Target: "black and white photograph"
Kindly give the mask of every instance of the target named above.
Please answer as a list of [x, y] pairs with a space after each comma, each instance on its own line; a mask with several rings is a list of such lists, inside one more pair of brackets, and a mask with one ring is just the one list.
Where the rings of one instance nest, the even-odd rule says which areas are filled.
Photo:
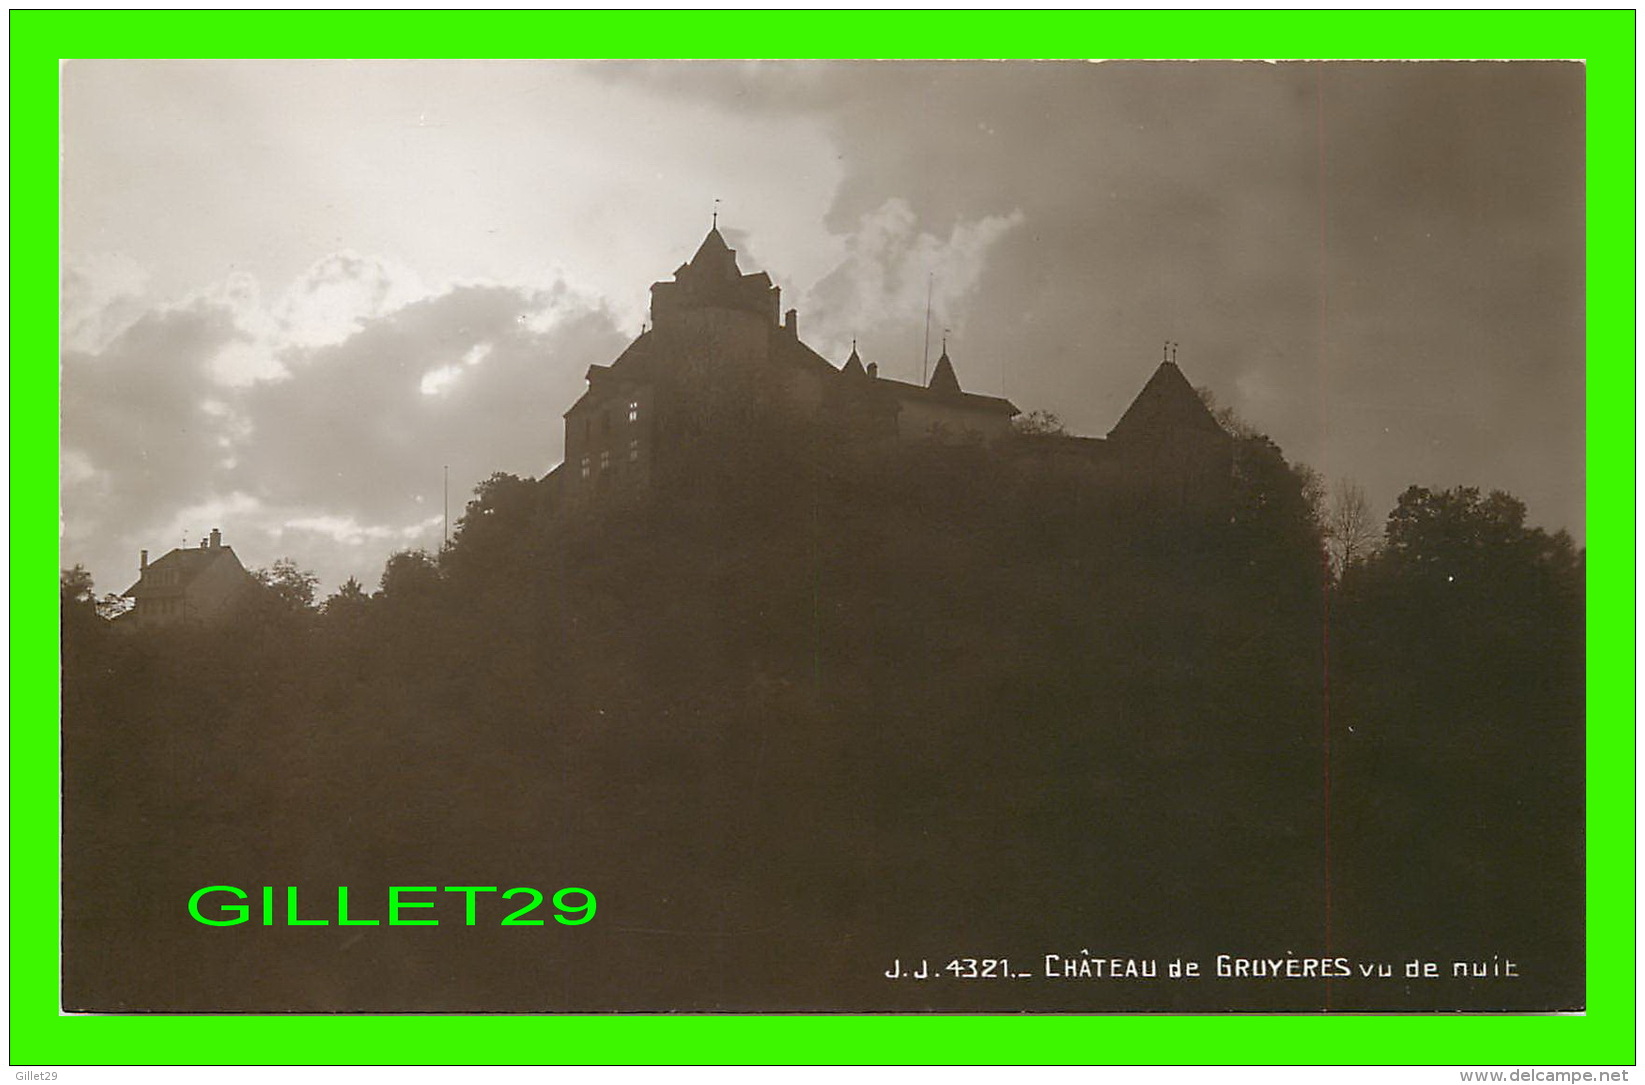
[[1585, 70], [1582, 62], [85, 60], [61, 66], [62, 981], [64, 1013], [1553, 1013], [1585, 1010]]

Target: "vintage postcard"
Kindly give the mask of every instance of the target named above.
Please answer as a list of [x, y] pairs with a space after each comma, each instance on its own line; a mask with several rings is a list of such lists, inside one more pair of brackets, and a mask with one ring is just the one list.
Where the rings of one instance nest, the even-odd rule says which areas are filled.
[[61, 368], [63, 884], [61, 1009], [67, 1012], [1228, 1013], [1583, 1011], [1585, 978], [1585, 66], [1578, 62], [88, 61], [62, 66]]

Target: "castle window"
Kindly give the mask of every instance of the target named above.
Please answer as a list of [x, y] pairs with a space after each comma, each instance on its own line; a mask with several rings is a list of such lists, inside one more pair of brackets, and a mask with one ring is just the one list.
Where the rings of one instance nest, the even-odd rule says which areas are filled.
[[602, 471], [610, 468], [610, 450], [602, 450], [600, 456], [600, 467]]
[[630, 462], [636, 462], [639, 458], [639, 439], [630, 439], [628, 450], [628, 458]]
[[628, 414], [628, 419], [630, 423], [637, 422], [639, 417], [639, 404], [637, 400], [629, 401]]
[[587, 479], [590, 474], [590, 457], [587, 455], [583, 455], [580, 462], [581, 474], [582, 478]]

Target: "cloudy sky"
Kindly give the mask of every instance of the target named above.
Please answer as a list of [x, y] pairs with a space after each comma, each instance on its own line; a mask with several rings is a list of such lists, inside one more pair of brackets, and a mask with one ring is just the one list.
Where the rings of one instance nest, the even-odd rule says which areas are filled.
[[63, 68], [62, 389], [63, 562], [88, 565], [101, 592], [129, 587], [141, 547], [156, 555], [219, 527], [249, 567], [289, 556], [321, 575], [325, 592], [353, 574], [371, 587], [394, 549], [440, 544], [442, 468], [449, 464], [454, 519], [474, 484], [494, 470], [540, 476], [561, 459], [561, 413], [579, 393], [587, 365], [610, 362], [646, 319], [647, 289], [693, 253], [715, 206], [744, 269], [770, 271], [809, 344], [839, 364], [853, 339], [885, 375], [918, 379], [928, 290], [964, 386], [1059, 414], [1074, 432], [1106, 434], [1173, 339], [1185, 374], [1330, 480], [1356, 479], [1382, 515], [1405, 485], [1501, 487], [1527, 501], [1534, 522], [1584, 537], [1583, 69], [1574, 64], [327, 62], [71, 62]]

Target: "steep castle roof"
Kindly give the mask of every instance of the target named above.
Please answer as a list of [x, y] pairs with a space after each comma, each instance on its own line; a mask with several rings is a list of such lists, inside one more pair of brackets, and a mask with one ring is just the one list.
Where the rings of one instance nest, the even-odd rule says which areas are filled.
[[668, 320], [671, 314], [684, 310], [703, 308], [727, 308], [755, 313], [775, 324], [780, 306], [780, 292], [764, 271], [742, 274], [737, 265], [735, 250], [729, 247], [716, 225], [707, 234], [690, 261], [675, 270], [673, 281], [655, 283], [652, 287], [652, 320], [654, 325]]
[[676, 276], [688, 268], [699, 273], [706, 273], [718, 278], [732, 280], [740, 276], [735, 257], [735, 251], [728, 246], [715, 225], [709, 232], [690, 261], [676, 272]]
[[1224, 434], [1223, 429], [1175, 363], [1167, 361], [1161, 363], [1144, 387], [1108, 435], [1112, 438], [1143, 436], [1177, 430], [1198, 430], [1210, 433]]
[[879, 378], [875, 383], [899, 399], [939, 401], [951, 405], [957, 404], [976, 410], [1013, 416], [1020, 413], [1019, 409], [1008, 399], [967, 392], [961, 388], [956, 372], [945, 346], [928, 382], [924, 385], [887, 378]]
[[873, 383], [887, 394], [903, 400], [916, 400], [939, 401], [950, 406], [958, 405], [975, 410], [1012, 416], [1020, 413], [1019, 409], [1007, 399], [966, 392], [960, 386], [955, 369], [945, 347], [928, 383], [923, 385], [886, 378], [877, 378]]

